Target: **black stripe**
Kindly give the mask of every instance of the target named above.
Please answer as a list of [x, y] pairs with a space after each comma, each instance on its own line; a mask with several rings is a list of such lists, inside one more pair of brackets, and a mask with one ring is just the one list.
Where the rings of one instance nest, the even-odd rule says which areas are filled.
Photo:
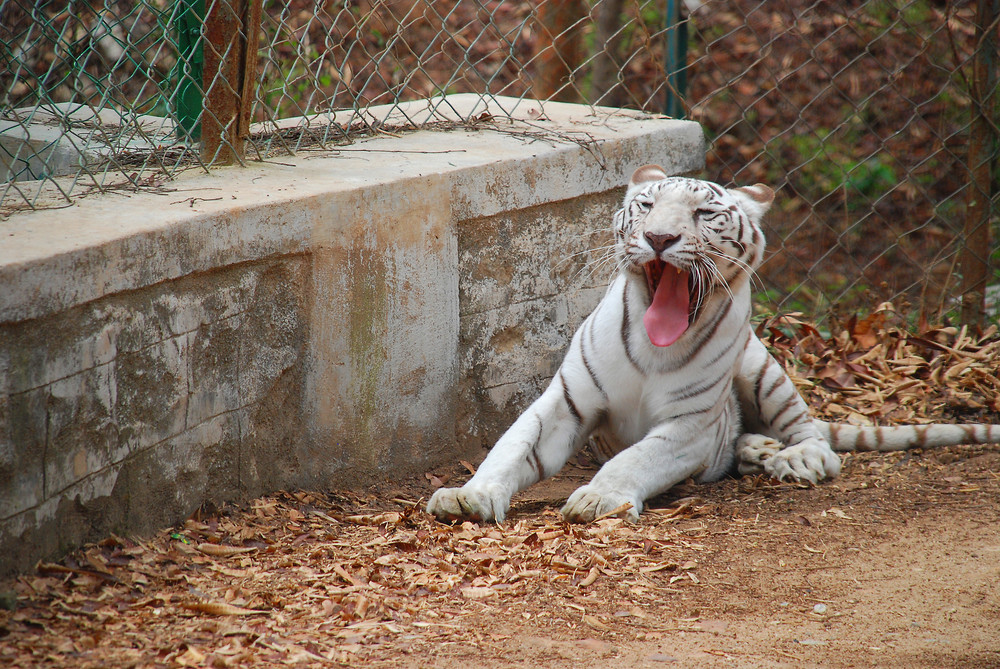
[[[588, 359], [584, 349], [584, 344], [587, 334], [582, 332], [580, 343], [580, 353], [585, 367], [593, 383], [606, 401], [609, 399], [606, 392], [599, 381], [595, 371], [594, 370]], [[591, 325], [591, 331], [593, 330], [592, 323]]]
[[690, 399], [709, 390], [722, 381], [728, 378], [730, 370], [726, 369], [720, 376], [709, 382], [701, 383], [701, 382], [690, 384], [672, 393], [673, 400], [677, 401]]
[[539, 446], [543, 428], [542, 419], [536, 415], [536, 417], [538, 424], [538, 430], [529, 455], [529, 462], [533, 467], [538, 475], [540, 480], [546, 478], [544, 467], [537, 452]]
[[857, 450], [862, 451], [866, 451], [871, 450], [867, 441], [867, 436], [866, 432], [863, 428], [858, 431], [858, 437], [855, 445]]
[[774, 392], [776, 390], [784, 384], [788, 377], [782, 370], [777, 378], [759, 398], [759, 401], [763, 401], [770, 397]]
[[674, 421], [691, 416], [703, 415], [707, 412], [704, 410], [699, 410], [701, 409], [671, 416], [666, 420]]
[[[729, 417], [729, 412], [722, 412], [714, 421], [716, 428], [714, 442], [717, 444], [722, 442], [722, 436], [729, 431], [729, 427], [728, 423]], [[719, 449], [717, 457], [721, 456], [721, 449]]]
[[539, 480], [546, 478], [544, 470], [540, 459], [535, 450], [532, 450], [530, 457], [531, 458], [530, 463], [534, 468]]
[[726, 300], [722, 309], [717, 312], [714, 321], [708, 327], [707, 331], [700, 335], [698, 340], [694, 344], [691, 350], [691, 358], [695, 358], [707, 342], [713, 338], [721, 323], [729, 312], [732, 305], [732, 301]]
[[560, 371], [559, 376], [563, 391], [564, 398], [571, 413], [578, 425], [582, 424], [582, 417], [574, 401], [573, 400], [565, 378]]
[[753, 385], [754, 391], [751, 398], [754, 403], [754, 409], [759, 418], [762, 410], [761, 409], [759, 399], [761, 388], [767, 369], [772, 361], [769, 355], [764, 365], [761, 366], [758, 371], [756, 376], [753, 381]]
[[621, 337], [626, 357], [636, 370], [642, 372], [642, 370], [634, 358], [631, 351], [629, 341], [629, 333], [630, 319], [628, 293], [629, 282], [624, 280], [623, 297], [623, 316], [621, 330]]
[[781, 425], [778, 429], [778, 431], [783, 433], [784, 431], [796, 423], [804, 418], [808, 418], [808, 410], [802, 410], [798, 414]]
[[788, 398], [782, 405], [779, 411], [764, 420], [765, 424], [773, 428], [776, 420], [786, 412], [794, 406], [795, 406], [797, 398], [793, 396]]
[[788, 434], [781, 435], [787, 439], [787, 443], [794, 444], [804, 440], [805, 437], [800, 437], [803, 431], [807, 431], [807, 428], [811, 426], [812, 421], [807, 421], [799, 426], [797, 430]]
[[722, 358], [728, 354], [732, 352], [733, 347], [727, 346], [723, 346], [719, 353], [710, 360], [706, 361], [703, 368], [709, 368], [717, 362]]
[[[705, 362], [704, 368], [710, 368], [711, 366], [733, 350], [734, 346], [723, 346], [718, 354], [717, 354], [711, 359]], [[742, 345], [742, 348], [745, 353], [747, 345], [753, 332], [748, 329], [746, 339]], [[750, 318], [748, 313], [746, 319]], [[739, 370], [736, 370], [737, 374]]]

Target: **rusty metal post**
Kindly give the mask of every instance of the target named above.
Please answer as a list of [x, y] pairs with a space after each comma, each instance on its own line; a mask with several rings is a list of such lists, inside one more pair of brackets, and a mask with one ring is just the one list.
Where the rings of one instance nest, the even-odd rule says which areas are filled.
[[578, 102], [580, 98], [579, 89], [569, 84], [572, 76], [582, 61], [582, 21], [588, 14], [586, 3], [581, 0], [547, 0], [538, 6], [538, 21], [540, 25], [535, 52], [537, 67], [537, 77], [532, 86], [532, 95], [541, 100], [551, 99], [568, 102]]
[[257, 76], [263, 0], [250, 0], [243, 22], [245, 39], [243, 51], [241, 79], [239, 135], [242, 141], [249, 137], [252, 118], [253, 104], [257, 88]]
[[964, 228], [964, 244], [960, 261], [962, 277], [962, 322], [972, 324], [984, 323], [985, 316], [985, 291], [989, 275], [990, 237], [990, 222], [994, 190], [992, 171], [997, 159], [997, 89], [997, 22], [1000, 18], [1000, 0], [977, 0], [976, 49], [974, 54], [972, 83], [973, 117], [971, 125], [968, 158], [970, 181], [967, 187], [967, 207]]
[[592, 103], [614, 107], [622, 106], [627, 98], [627, 91], [619, 81], [619, 58], [622, 39], [622, 16], [625, 0], [604, 0], [596, 8], [597, 14], [595, 29], [596, 37], [595, 52], [589, 92], [589, 98]]
[[243, 164], [245, 155], [244, 143], [248, 136], [255, 85], [262, 0], [207, 0], [204, 34], [204, 68], [203, 72], [204, 106], [202, 114], [202, 160], [207, 164]]

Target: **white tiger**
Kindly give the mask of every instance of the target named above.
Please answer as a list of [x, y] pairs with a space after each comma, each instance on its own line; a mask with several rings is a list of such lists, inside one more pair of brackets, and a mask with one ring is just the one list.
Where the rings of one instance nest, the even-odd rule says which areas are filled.
[[815, 482], [838, 475], [842, 463], [834, 450], [890, 450], [921, 446], [1000, 442], [1000, 425], [865, 427], [832, 424], [810, 418], [807, 406], [786, 374], [751, 329], [750, 275], [762, 260], [765, 243], [759, 224], [775, 193], [765, 185], [728, 189], [706, 181], [667, 176], [661, 166], [647, 165], [634, 172], [622, 207], [613, 218], [619, 270], [602, 300], [576, 332], [560, 368], [545, 391], [501, 437], [470, 481], [460, 488], [438, 489], [429, 501], [427, 511], [442, 519], [469, 518], [503, 521], [514, 493], [555, 472], [592, 437], [597, 452], [608, 459], [591, 481], [571, 494], [561, 512], [567, 520], [584, 522], [625, 506], [628, 518], [637, 520], [645, 501], [689, 477], [710, 482], [737, 468], [741, 474], [763, 471], [776, 478]]

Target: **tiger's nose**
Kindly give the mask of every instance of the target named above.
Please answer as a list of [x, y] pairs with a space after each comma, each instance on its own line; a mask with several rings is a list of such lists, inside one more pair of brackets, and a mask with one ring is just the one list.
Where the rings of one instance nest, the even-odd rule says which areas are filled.
[[668, 234], [658, 234], [650, 232], [645, 232], [644, 236], [647, 241], [654, 252], [658, 254], [665, 250], [676, 243], [680, 239], [680, 235]]

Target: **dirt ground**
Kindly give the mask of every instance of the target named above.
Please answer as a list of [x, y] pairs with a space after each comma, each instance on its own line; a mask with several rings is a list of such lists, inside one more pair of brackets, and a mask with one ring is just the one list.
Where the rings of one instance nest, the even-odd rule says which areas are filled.
[[612, 517], [587, 525], [565, 525], [556, 512], [564, 497], [594, 472], [578, 465], [518, 496], [505, 526], [438, 523], [422, 512], [422, 501], [443, 478], [452, 486], [469, 474], [461, 467], [356, 493], [285, 493], [194, 518], [149, 540], [114, 537], [0, 586], [0, 667], [285, 666], [456, 667], [1000, 667], [1000, 446], [977, 446], [892, 454], [847, 456], [842, 477], [817, 487], [780, 484], [760, 478], [732, 479], [709, 485], [685, 484], [653, 502], [637, 526]]

